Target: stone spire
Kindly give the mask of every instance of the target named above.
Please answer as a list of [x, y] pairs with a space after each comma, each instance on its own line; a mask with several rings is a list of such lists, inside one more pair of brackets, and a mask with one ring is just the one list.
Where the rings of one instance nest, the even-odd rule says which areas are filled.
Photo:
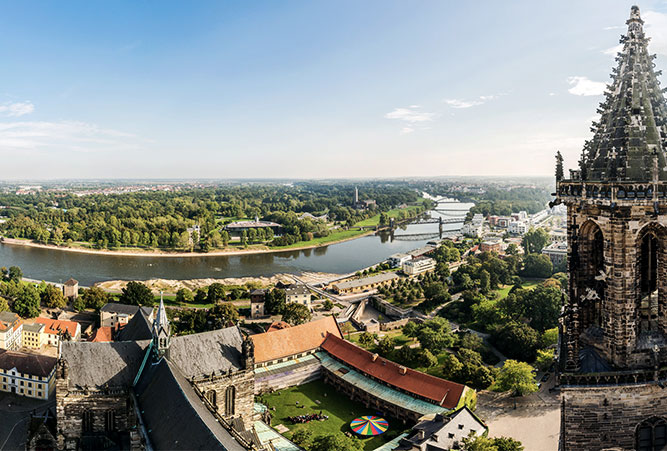
[[598, 112], [601, 116], [599, 122], [593, 122], [591, 129], [595, 135], [584, 147], [582, 158], [582, 178], [593, 181], [651, 181], [654, 155], [658, 158], [659, 180], [667, 180], [665, 152], [667, 148], [667, 106], [657, 77], [662, 73], [654, 70], [655, 55], [648, 54], [647, 45], [650, 39], [645, 36], [638, 6], [632, 6], [630, 17], [626, 22], [628, 26], [627, 34], [621, 36], [620, 42], [624, 46], [616, 56], [617, 66], [611, 75], [612, 81], [605, 93], [606, 99], [600, 105]]
[[155, 348], [161, 356], [167, 351], [169, 346], [171, 329], [164, 305], [162, 293], [160, 303], [153, 325], [153, 342]]

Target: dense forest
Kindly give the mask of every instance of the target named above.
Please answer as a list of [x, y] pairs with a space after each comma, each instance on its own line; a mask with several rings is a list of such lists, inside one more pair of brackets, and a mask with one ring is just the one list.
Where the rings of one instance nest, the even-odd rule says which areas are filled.
[[[0, 193], [0, 213], [8, 219], [0, 225], [0, 235], [12, 238], [27, 238], [42, 243], [62, 244], [85, 243], [97, 248], [139, 247], [205, 251], [227, 245], [230, 237], [222, 229], [223, 224], [242, 218], [259, 218], [276, 222], [283, 226], [283, 238], [260, 236], [249, 239], [272, 241], [274, 245], [292, 244], [328, 234], [330, 229], [325, 222], [305, 218], [299, 219], [300, 214], [309, 213], [316, 216], [326, 214], [330, 222], [346, 227], [402, 204], [414, 203], [420, 199], [416, 190], [401, 184], [368, 182], [359, 185], [360, 199], [374, 199], [378, 207], [370, 210], [354, 209], [354, 185], [346, 184], [302, 183], [293, 185], [253, 185], [225, 186], [167, 191], [147, 191], [119, 194], [93, 194], [80, 196], [70, 191], [49, 191], [26, 195]], [[187, 231], [195, 225], [200, 225], [199, 232]]]

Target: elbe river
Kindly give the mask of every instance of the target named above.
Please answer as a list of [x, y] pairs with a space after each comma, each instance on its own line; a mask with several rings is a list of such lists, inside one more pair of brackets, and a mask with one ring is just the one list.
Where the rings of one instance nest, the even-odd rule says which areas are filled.
[[[395, 231], [393, 240], [389, 234], [371, 235], [337, 244], [304, 250], [230, 256], [173, 257], [129, 256], [80, 253], [24, 246], [0, 244], [0, 266], [16, 265], [22, 268], [25, 277], [54, 282], [63, 282], [72, 277], [78, 280], [84, 286], [107, 280], [146, 280], [154, 278], [183, 280], [187, 279], [268, 276], [280, 273], [298, 274], [304, 272], [350, 273], [382, 261], [394, 253], [405, 252], [424, 246], [427, 242], [437, 238], [438, 224], [407, 225]], [[448, 210], [460, 210], [460, 214], [450, 211], [443, 213], [432, 211], [427, 214], [433, 217], [463, 216], [474, 204], [458, 203], [446, 205]], [[399, 235], [431, 234], [431, 236], [417, 237], [410, 240], [401, 239]], [[460, 229], [461, 224], [442, 225], [445, 232]]]

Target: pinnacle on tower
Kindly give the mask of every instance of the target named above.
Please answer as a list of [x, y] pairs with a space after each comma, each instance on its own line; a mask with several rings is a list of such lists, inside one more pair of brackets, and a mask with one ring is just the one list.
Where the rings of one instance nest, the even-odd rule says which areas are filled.
[[169, 347], [171, 329], [164, 305], [162, 293], [161, 294], [160, 304], [153, 324], [153, 335], [154, 345], [160, 354], [163, 354]]
[[618, 64], [612, 71], [612, 81], [605, 93], [605, 99], [600, 105], [598, 112], [601, 116], [599, 122], [593, 122], [591, 129], [594, 133], [593, 138], [585, 144], [582, 156], [582, 178], [593, 181], [651, 181], [654, 155], [658, 156], [659, 180], [667, 180], [667, 161], [665, 154], [667, 147], [667, 108], [658, 77], [662, 72], [653, 70], [655, 55], [649, 54], [647, 47], [649, 40], [644, 34], [642, 21], [638, 6], [632, 6], [629, 20], [625, 21], [628, 27], [627, 34], [621, 36], [620, 42], [624, 46], [615, 58]]

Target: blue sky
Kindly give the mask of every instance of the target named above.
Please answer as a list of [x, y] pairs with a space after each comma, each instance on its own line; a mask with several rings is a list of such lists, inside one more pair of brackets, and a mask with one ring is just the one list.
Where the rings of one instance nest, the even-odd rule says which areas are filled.
[[[274, 177], [285, 178], [380, 177], [459, 175], [547, 175], [553, 173], [553, 155], [558, 148], [564, 153], [567, 166], [574, 166], [612, 68], [614, 51], [633, 3], [613, 0], [541, 2], [527, 1], [335, 1], [218, 1], [0, 2], [0, 62], [0, 179], [35, 178], [185, 178]], [[659, 69], [667, 69], [667, 1], [639, 3]]]

